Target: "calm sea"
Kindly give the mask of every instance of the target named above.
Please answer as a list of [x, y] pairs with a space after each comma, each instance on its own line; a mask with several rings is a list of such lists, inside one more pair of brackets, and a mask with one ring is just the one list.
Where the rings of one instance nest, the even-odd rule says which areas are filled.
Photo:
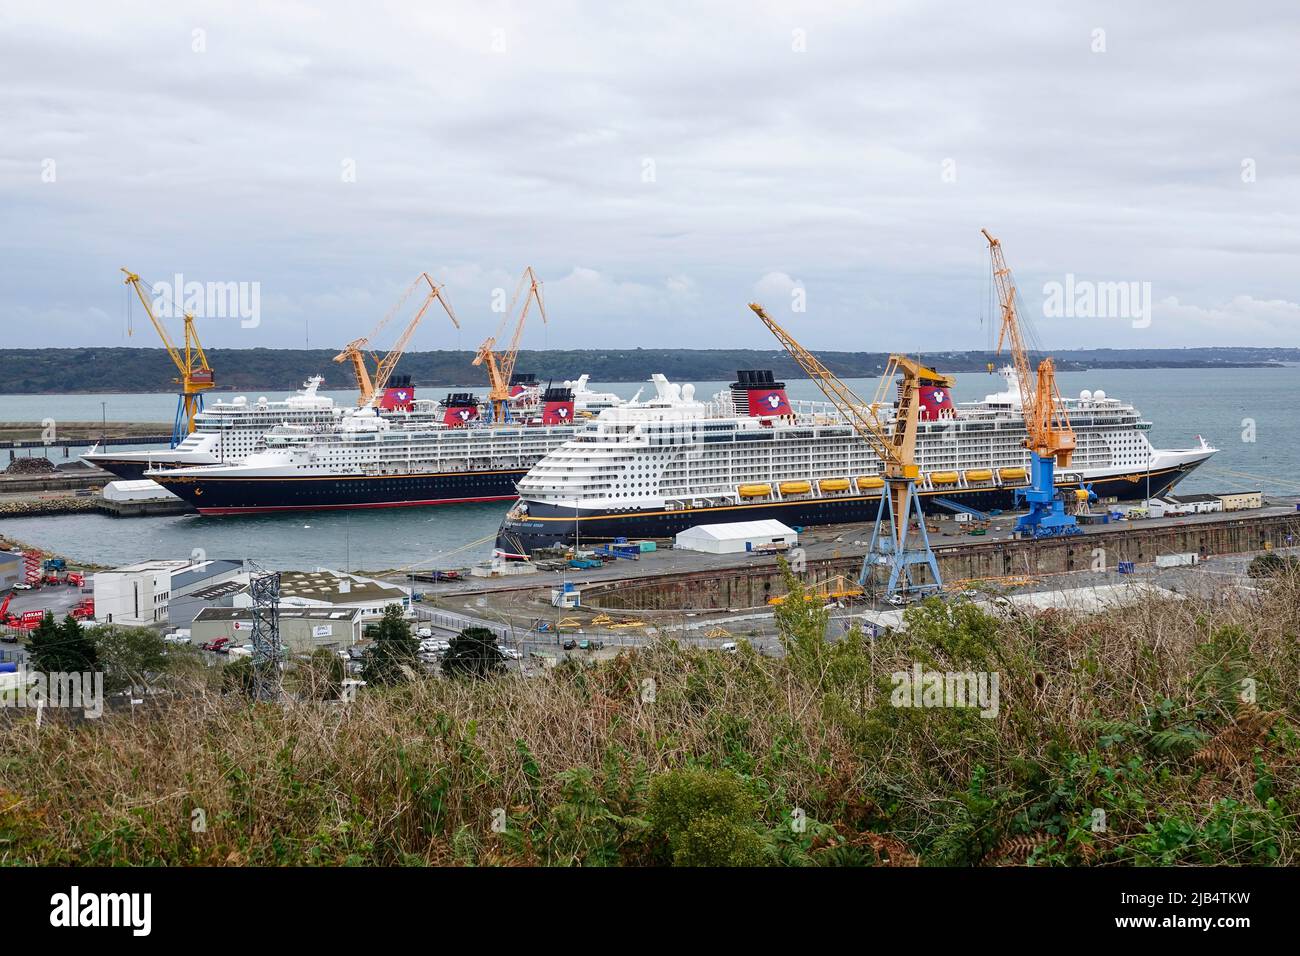
[[[185, 557], [198, 547], [211, 556], [254, 557], [274, 568], [330, 567], [375, 570], [405, 567], [461, 566], [491, 554], [494, 533], [506, 508], [500, 504], [205, 518], [191, 515], [122, 519], [96, 515], [0, 519], [0, 532], [34, 545], [96, 563], [114, 565], [150, 558]], [[1276, 493], [1300, 493], [1300, 366], [1275, 369], [1113, 370], [1059, 374], [1063, 394], [1074, 395], [1082, 389], [1104, 389], [1110, 396], [1132, 402], [1154, 426], [1149, 437], [1157, 447], [1190, 447], [1201, 434], [1221, 451], [1179, 487], [1186, 491], [1217, 491], [1259, 488]], [[0, 396], [0, 421], [96, 421], [172, 421], [176, 397], [165, 394], [84, 394], [55, 396]], [[958, 375], [957, 400], [974, 400], [1002, 388], [1001, 378], [976, 373]], [[788, 391], [793, 399], [818, 399], [821, 395], [809, 380], [791, 380]], [[630, 397], [641, 387], [650, 395], [654, 387], [643, 383], [613, 383], [591, 387]], [[697, 382], [697, 395], [704, 398], [726, 387], [724, 382]], [[875, 380], [850, 380], [849, 384], [867, 398], [874, 394]], [[350, 405], [356, 393], [329, 392], [336, 400]], [[419, 394], [438, 397], [450, 389], [426, 387]]]

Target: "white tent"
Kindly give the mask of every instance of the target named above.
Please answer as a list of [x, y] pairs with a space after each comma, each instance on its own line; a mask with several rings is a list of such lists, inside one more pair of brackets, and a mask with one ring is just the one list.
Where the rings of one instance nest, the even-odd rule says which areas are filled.
[[690, 528], [676, 535], [675, 547], [680, 549], [719, 554], [772, 549], [784, 549], [797, 544], [797, 533], [793, 530], [775, 519], [702, 525]]
[[177, 497], [152, 480], [142, 479], [140, 480], [121, 480], [110, 482], [103, 487], [103, 495], [105, 500], [118, 502], [137, 501], [150, 501], [172, 499]]

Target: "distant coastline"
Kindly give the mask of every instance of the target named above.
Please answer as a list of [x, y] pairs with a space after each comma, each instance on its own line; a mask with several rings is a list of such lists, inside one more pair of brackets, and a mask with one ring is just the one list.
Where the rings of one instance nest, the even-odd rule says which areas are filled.
[[[174, 368], [162, 348], [50, 348], [46, 349], [0, 349], [0, 394], [136, 393], [173, 391]], [[638, 382], [656, 370], [675, 380], [711, 381], [728, 380], [741, 368], [768, 368], [782, 378], [801, 379], [805, 374], [780, 350], [595, 349], [579, 350], [552, 349], [543, 351], [521, 351], [516, 370], [535, 375], [540, 382], [569, 380], [585, 373], [595, 382]], [[311, 375], [323, 375], [325, 389], [349, 389], [354, 386], [348, 368], [333, 361], [335, 349], [209, 349], [208, 354], [218, 385], [216, 391], [293, 390]], [[1219, 348], [1055, 350], [1058, 370], [1139, 369], [1274, 368], [1300, 364], [1300, 348]], [[410, 376], [417, 385], [436, 387], [465, 385], [482, 377], [472, 366], [472, 351], [410, 351], [403, 356], [397, 372]], [[873, 377], [881, 373], [888, 356], [884, 352], [817, 351], [819, 358], [840, 377]], [[984, 371], [989, 363], [1003, 364], [1008, 360], [985, 351], [940, 351], [917, 356], [939, 370], [956, 373]]]

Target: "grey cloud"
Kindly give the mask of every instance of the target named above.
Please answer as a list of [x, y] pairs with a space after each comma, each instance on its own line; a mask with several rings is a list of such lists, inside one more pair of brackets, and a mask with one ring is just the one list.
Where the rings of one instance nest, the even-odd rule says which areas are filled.
[[[531, 262], [546, 281], [551, 326], [529, 330], [529, 345], [615, 347], [677, 342], [690, 347], [770, 344], [743, 305], [766, 275], [786, 274], [806, 286], [809, 310], [791, 323], [808, 345], [843, 347], [850, 328], [863, 348], [976, 348], [985, 345], [987, 262], [979, 227], [1001, 236], [1027, 298], [1068, 271], [1086, 279], [1151, 281], [1157, 305], [1151, 328], [1039, 321], [1045, 345], [1294, 344], [1299, 135], [1290, 119], [1300, 92], [1292, 45], [1300, 16], [1289, 3], [1059, 6], [1023, 1], [994, 9], [961, 3], [426, 5], [284, 4], [233, 9], [211, 4], [71, 4], [7, 11], [0, 34], [0, 98], [8, 133], [0, 144], [0, 195], [8, 228], [0, 239], [0, 312], [8, 345], [123, 344], [118, 265], [152, 276], [261, 282], [264, 317], [257, 329], [211, 323], [204, 340], [212, 346], [298, 346], [309, 319], [313, 344], [340, 344], [368, 330], [422, 268], [446, 282], [470, 345], [496, 328], [489, 295]], [[447, 344], [446, 329], [422, 329], [414, 348]], [[191, 52], [192, 29], [206, 29], [206, 53]], [[1093, 29], [1106, 30], [1106, 53], [1090, 52]], [[791, 52], [793, 29], [806, 30], [807, 53]], [[57, 182], [40, 181], [43, 159], [57, 162]], [[1257, 162], [1257, 182], [1241, 182], [1241, 161]], [[492, 29], [505, 30], [506, 53], [492, 53]], [[357, 182], [341, 182], [343, 161], [356, 161]], [[943, 161], [955, 161], [956, 183], [941, 179]], [[644, 160], [654, 160], [655, 181], [642, 182]]]

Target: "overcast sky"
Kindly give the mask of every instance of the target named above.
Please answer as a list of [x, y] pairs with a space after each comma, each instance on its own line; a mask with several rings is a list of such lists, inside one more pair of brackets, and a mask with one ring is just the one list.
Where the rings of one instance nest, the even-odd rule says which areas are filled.
[[[368, 332], [422, 269], [444, 283], [464, 330], [430, 314], [411, 348], [472, 347], [497, 328], [493, 289], [509, 288], [527, 263], [542, 277], [550, 325], [530, 321], [526, 347], [773, 347], [774, 341], [744, 306], [756, 296], [809, 347], [923, 352], [986, 346], [990, 272], [981, 226], [1000, 237], [1042, 344], [1054, 348], [1300, 344], [1300, 128], [1299, 7], [1292, 2], [1066, 3], [249, 3], [4, 3], [0, 15], [1, 347], [157, 344], [146, 327], [127, 338], [120, 265], [153, 279], [258, 283], [259, 324], [212, 316], [199, 323], [208, 346], [333, 347]], [[1073, 281], [1150, 283], [1151, 318], [1045, 316], [1044, 285]]]

